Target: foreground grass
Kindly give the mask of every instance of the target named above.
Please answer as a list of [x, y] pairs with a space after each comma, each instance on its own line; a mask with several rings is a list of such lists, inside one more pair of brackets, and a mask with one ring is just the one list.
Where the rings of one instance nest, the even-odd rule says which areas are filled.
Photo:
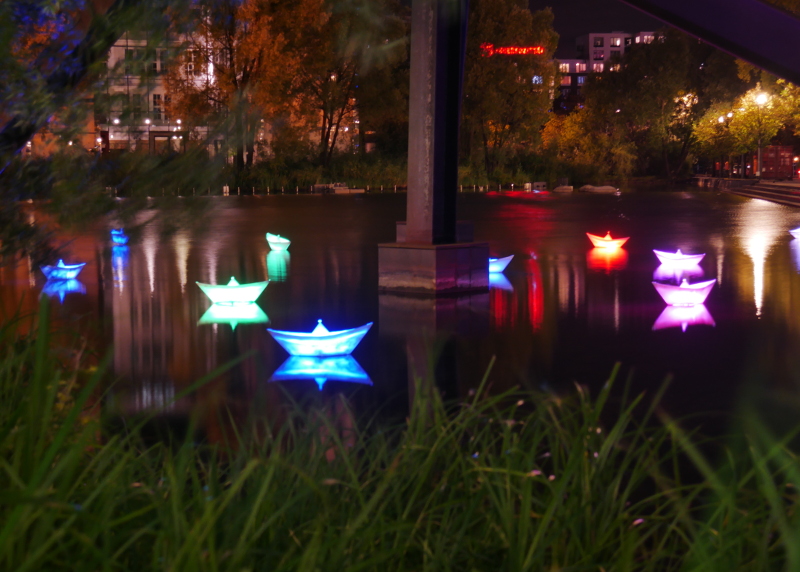
[[[81, 381], [51, 358], [47, 334], [19, 340], [8, 327], [0, 333], [0, 570], [29, 570], [675, 570], [798, 569], [800, 562], [795, 483], [800, 483], [800, 462], [751, 417], [739, 446], [719, 447], [717, 466], [712, 466], [673, 423], [650, 422], [653, 410], [634, 398], [619, 413], [608, 412], [609, 384], [595, 399], [580, 390], [567, 399], [532, 394], [483, 397], [447, 407], [420, 382], [408, 421], [399, 428], [366, 427], [342, 434], [322, 412], [293, 412], [279, 429], [256, 423], [229, 448], [199, 446], [190, 442], [146, 446], [137, 427], [113, 435], [85, 414], [103, 369]], [[681, 472], [690, 458], [705, 480], [684, 482]]]

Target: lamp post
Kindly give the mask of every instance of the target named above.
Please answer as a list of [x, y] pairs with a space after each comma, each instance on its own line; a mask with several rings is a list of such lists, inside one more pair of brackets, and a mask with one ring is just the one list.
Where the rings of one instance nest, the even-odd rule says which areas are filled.
[[762, 92], [756, 95], [755, 102], [758, 107], [757, 123], [758, 129], [758, 141], [757, 164], [757, 171], [756, 175], [760, 180], [762, 172], [762, 112], [763, 106], [769, 101], [769, 97], [766, 93]]

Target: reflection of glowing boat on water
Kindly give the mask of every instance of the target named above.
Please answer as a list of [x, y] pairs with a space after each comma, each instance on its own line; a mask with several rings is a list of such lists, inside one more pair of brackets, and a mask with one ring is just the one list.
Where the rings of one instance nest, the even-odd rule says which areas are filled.
[[682, 266], [697, 266], [706, 254], [683, 254], [679, 248], [675, 253], [656, 250], [654, 249], [653, 251], [663, 265]]
[[283, 251], [287, 250], [291, 243], [291, 241], [279, 235], [275, 235], [270, 233], [266, 233], [266, 238], [272, 250]]
[[500, 258], [489, 258], [489, 273], [499, 273], [503, 272], [513, 258], [514, 254], [506, 257]]
[[273, 337], [291, 356], [327, 356], [346, 355], [352, 352], [373, 324], [372, 322], [356, 328], [330, 332], [319, 319], [316, 328], [311, 332], [303, 332], [283, 331], [271, 329], [266, 329]]
[[286, 251], [278, 251], [272, 250], [266, 254], [267, 272], [270, 281], [280, 282], [285, 281], [288, 276], [289, 270], [290, 254]]
[[714, 327], [715, 322], [703, 303], [686, 306], [678, 306], [668, 305], [658, 317], [653, 325], [652, 329], [657, 330], [676, 327], [680, 327], [684, 333], [689, 325], [708, 325]]
[[704, 272], [702, 268], [696, 265], [686, 267], [663, 264], [660, 264], [653, 273], [653, 280], [663, 282], [672, 281], [679, 284], [683, 279], [696, 278], [702, 277]]
[[112, 242], [117, 245], [127, 245], [129, 238], [125, 233], [123, 229], [111, 229], [110, 233], [111, 235]]
[[605, 237], [601, 237], [590, 233], [586, 233], [593, 245], [598, 248], [616, 249], [622, 247], [630, 237], [614, 239], [611, 236], [609, 231]]
[[61, 303], [63, 304], [66, 294], [71, 293], [77, 293], [84, 294], [86, 290], [85, 286], [79, 281], [75, 279], [64, 280], [58, 279], [56, 280], [48, 280], [43, 287], [41, 293], [51, 297], [58, 297]]
[[621, 270], [626, 267], [628, 259], [628, 254], [624, 249], [618, 248], [613, 249], [605, 248], [592, 248], [587, 255], [587, 263], [590, 269], [601, 271], [608, 273], [612, 270]]
[[372, 385], [372, 381], [364, 370], [351, 355], [331, 357], [295, 356], [289, 357], [273, 374], [268, 381], [275, 382], [295, 380], [314, 380], [321, 391], [326, 381], [334, 381]]
[[267, 286], [269, 281], [257, 282], [245, 284], [239, 284], [234, 277], [232, 277], [227, 285], [214, 285], [197, 282], [196, 283], [214, 304], [236, 304], [253, 303], [261, 294]]
[[197, 324], [205, 324], [228, 323], [234, 331], [239, 324], [245, 324], [268, 323], [269, 319], [265, 312], [256, 304], [212, 304], [199, 320]]
[[703, 304], [710, 292], [716, 282], [716, 279], [692, 284], [683, 279], [680, 285], [666, 284], [655, 282], [652, 283], [665, 302], [670, 305], [686, 305]]
[[87, 263], [82, 263], [71, 265], [65, 264], [63, 260], [59, 259], [58, 264], [54, 266], [44, 265], [40, 268], [48, 280], [69, 280], [76, 279], [85, 265]]
[[495, 272], [489, 272], [489, 282], [490, 288], [494, 289], [498, 289], [510, 292], [514, 291], [513, 285], [511, 283], [504, 274]]
[[800, 239], [800, 227], [788, 231], [792, 234], [792, 235], [795, 239], [796, 238]]

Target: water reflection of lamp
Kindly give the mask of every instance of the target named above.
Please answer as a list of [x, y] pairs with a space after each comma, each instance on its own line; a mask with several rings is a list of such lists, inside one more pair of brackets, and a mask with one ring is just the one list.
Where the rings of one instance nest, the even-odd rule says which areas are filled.
[[653, 325], [652, 329], [657, 330], [676, 327], [680, 327], [684, 333], [689, 325], [708, 325], [714, 327], [715, 323], [713, 319], [704, 304], [696, 304], [688, 306], [676, 306], [668, 305], [658, 317]]
[[514, 290], [513, 286], [511, 283], [502, 272], [489, 272], [489, 282], [490, 288], [503, 290], [504, 291], [513, 292]]
[[764, 291], [764, 269], [767, 256], [780, 233], [781, 221], [786, 215], [785, 206], [761, 200], [750, 200], [742, 206], [740, 239], [744, 249], [753, 262], [753, 297], [756, 309], [756, 316], [760, 318], [763, 303]]
[[280, 282], [285, 281], [288, 276], [289, 271], [290, 255], [287, 251], [272, 250], [266, 254], [267, 273], [270, 280]]
[[67, 280], [48, 280], [43, 287], [41, 293], [51, 297], [58, 297], [61, 303], [63, 304], [66, 294], [71, 293], [77, 293], [84, 294], [86, 290], [85, 286], [79, 281], [76, 279], [71, 279]]
[[269, 381], [274, 382], [297, 380], [314, 380], [321, 391], [326, 381], [335, 381], [373, 385], [368, 375], [351, 355], [331, 357], [291, 356], [274, 372]]
[[800, 240], [791, 240], [790, 243], [790, 247], [792, 251], [795, 268], [798, 273], [800, 273]]
[[672, 281], [678, 284], [684, 279], [697, 278], [703, 276], [703, 269], [698, 266], [684, 267], [662, 264], [655, 269], [653, 276], [653, 281], [666, 282]]
[[690, 305], [703, 304], [710, 292], [716, 282], [716, 278], [707, 281], [691, 284], [688, 283], [686, 279], [683, 279], [680, 285], [666, 284], [656, 282], [652, 282], [654, 287], [665, 302], [670, 305], [685, 306]]
[[597, 247], [590, 250], [587, 255], [587, 263], [589, 268], [593, 270], [604, 271], [608, 273], [613, 270], [621, 270], [626, 267], [628, 259], [628, 254], [624, 249], [618, 248], [601, 248]]
[[269, 319], [266, 313], [255, 303], [247, 303], [234, 305], [222, 304], [212, 304], [199, 320], [197, 325], [204, 324], [228, 323], [234, 331], [239, 324], [268, 323]]
[[321, 318], [312, 332], [281, 331], [267, 328], [267, 330], [272, 336], [290, 355], [301, 356], [333, 356], [350, 354], [369, 330], [373, 323], [371, 322], [359, 327], [340, 331], [329, 331], [322, 323]]

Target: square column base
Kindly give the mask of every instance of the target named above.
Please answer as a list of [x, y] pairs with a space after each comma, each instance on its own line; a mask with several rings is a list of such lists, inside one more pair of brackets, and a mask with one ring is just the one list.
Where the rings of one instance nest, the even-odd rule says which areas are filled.
[[489, 287], [488, 270], [489, 248], [488, 243], [477, 243], [473, 242], [435, 245], [420, 243], [399, 242], [378, 245], [379, 253], [379, 290], [384, 291], [431, 294], [445, 293], [454, 294], [487, 291]]

